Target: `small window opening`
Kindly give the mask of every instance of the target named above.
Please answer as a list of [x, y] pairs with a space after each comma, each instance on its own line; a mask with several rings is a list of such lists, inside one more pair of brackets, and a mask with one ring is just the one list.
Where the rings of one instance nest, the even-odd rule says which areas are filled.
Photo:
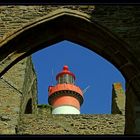
[[29, 99], [27, 105], [26, 104], [25, 114], [32, 114], [32, 99]]

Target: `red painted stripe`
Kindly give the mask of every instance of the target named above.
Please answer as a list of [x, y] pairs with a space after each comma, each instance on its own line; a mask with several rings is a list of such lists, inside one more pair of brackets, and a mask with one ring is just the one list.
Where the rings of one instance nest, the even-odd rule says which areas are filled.
[[54, 107], [56, 107], [64, 105], [70, 105], [76, 107], [78, 109], [80, 109], [80, 105], [79, 101], [75, 98], [70, 96], [61, 96], [63, 97], [59, 97], [53, 100], [52, 105]]

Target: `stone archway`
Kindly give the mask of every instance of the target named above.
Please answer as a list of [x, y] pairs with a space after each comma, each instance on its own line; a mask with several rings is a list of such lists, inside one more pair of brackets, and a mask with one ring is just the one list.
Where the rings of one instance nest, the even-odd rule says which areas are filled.
[[29, 55], [45, 47], [47, 47], [55, 43], [59, 42], [63, 40], [68, 40], [83, 46], [95, 52], [103, 57], [109, 61], [117, 67], [126, 79], [126, 88], [127, 86], [126, 93], [126, 108], [126, 133], [140, 133], [136, 132], [135, 128], [137, 128], [135, 123], [134, 116], [136, 112], [134, 109], [135, 106], [134, 103], [128, 104], [133, 95], [135, 95], [139, 106], [139, 101], [140, 97], [139, 93], [140, 89], [139, 83], [140, 68], [139, 64], [134, 56], [128, 48], [127, 44], [118, 38], [109, 31], [97, 23], [92, 19], [91, 19], [89, 15], [77, 11], [63, 8], [65, 9], [59, 9], [38, 20], [33, 23], [22, 28], [17, 31], [10, 36], [0, 42], [0, 77], [11, 67], [19, 61]]

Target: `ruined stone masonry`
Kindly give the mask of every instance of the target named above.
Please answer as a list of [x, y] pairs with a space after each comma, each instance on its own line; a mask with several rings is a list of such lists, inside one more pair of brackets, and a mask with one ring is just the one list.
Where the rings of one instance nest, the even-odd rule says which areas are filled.
[[20, 120], [20, 115], [24, 114], [27, 104], [30, 99], [32, 100], [32, 106], [31, 104], [32, 110], [31, 114], [32, 113], [36, 114], [35, 113], [37, 110], [37, 85], [36, 76], [33, 67], [32, 62], [30, 57], [28, 58], [26, 58], [21, 61], [9, 70], [0, 80], [0, 134], [15, 134], [18, 124], [19, 118]]
[[[60, 5], [36, 5], [32, 6], [16, 5], [1, 5], [0, 8], [0, 134], [140, 134], [140, 56], [139, 58], [140, 52], [140, 6], [130, 5]], [[115, 66], [123, 75], [126, 81], [126, 90], [125, 95], [120, 83], [112, 83], [112, 114], [101, 114], [63, 115], [50, 115], [51, 108], [48, 106], [38, 105], [37, 96], [37, 78], [35, 73], [30, 55], [39, 50], [61, 41], [64, 40], [69, 40], [85, 47], [95, 52], [106, 59]]]
[[121, 83], [115, 83], [113, 84], [112, 95], [112, 107], [111, 111], [113, 111], [110, 113], [115, 114], [121, 114], [125, 115], [125, 93], [122, 87]]

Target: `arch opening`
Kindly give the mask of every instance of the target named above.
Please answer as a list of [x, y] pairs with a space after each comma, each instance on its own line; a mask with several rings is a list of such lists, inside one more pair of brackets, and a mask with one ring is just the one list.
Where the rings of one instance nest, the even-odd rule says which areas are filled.
[[[84, 103], [81, 108], [81, 114], [111, 114], [112, 96], [112, 86], [115, 82], [119, 82], [123, 84], [123, 89], [125, 89], [125, 80], [121, 73], [110, 63], [106, 60], [92, 51], [81, 46], [77, 44], [65, 40], [65, 41], [60, 42], [37, 52], [32, 55], [33, 60], [38, 79], [38, 89], [39, 93], [38, 94], [39, 104], [47, 104], [48, 92], [47, 94], [48, 88], [47, 90], [48, 86], [57, 84], [56, 83], [56, 81], [55, 77], [60, 70], [61, 70], [64, 65], [68, 65], [71, 71], [75, 73], [76, 77], [76, 85], [80, 87], [83, 91], [89, 86], [91, 87], [84, 93], [84, 97], [85, 97]], [[45, 61], [48, 60], [47, 62]]]

